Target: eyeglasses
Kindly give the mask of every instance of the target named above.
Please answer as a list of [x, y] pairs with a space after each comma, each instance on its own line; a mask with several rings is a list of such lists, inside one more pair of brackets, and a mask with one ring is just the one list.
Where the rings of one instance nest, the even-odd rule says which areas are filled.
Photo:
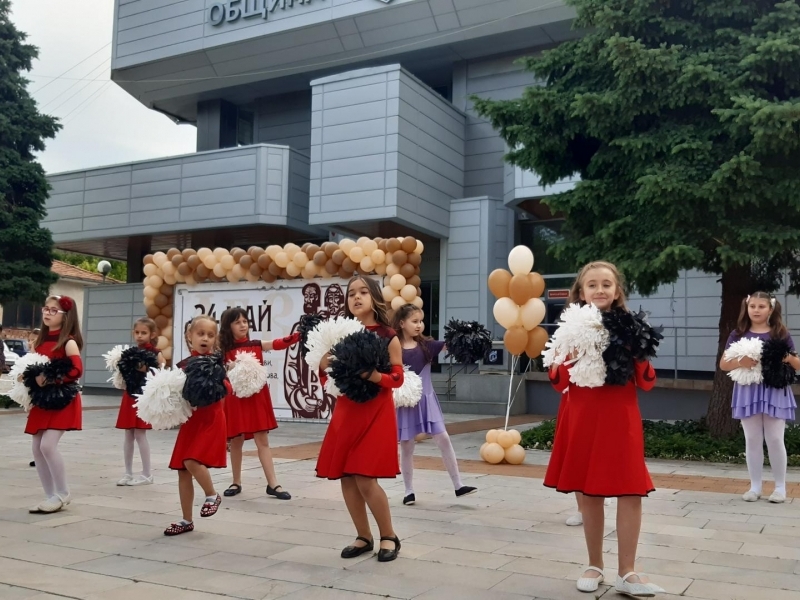
[[41, 311], [43, 315], [55, 315], [60, 313], [64, 315], [65, 311], [50, 307], [42, 307]]

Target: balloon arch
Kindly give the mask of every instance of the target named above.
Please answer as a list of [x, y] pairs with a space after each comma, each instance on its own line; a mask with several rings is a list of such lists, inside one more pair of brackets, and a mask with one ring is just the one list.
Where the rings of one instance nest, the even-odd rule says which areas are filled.
[[166, 252], [158, 252], [144, 256], [144, 304], [147, 315], [155, 321], [160, 333], [157, 346], [167, 360], [171, 362], [173, 347], [173, 302], [174, 286], [180, 282], [192, 286], [205, 282], [241, 281], [274, 283], [278, 280], [349, 278], [355, 273], [384, 276], [383, 297], [395, 310], [408, 302], [422, 308], [420, 268], [424, 246], [420, 240], [409, 236], [388, 239], [362, 237], [357, 240], [344, 239], [339, 242], [325, 242], [320, 245], [308, 243], [301, 246], [291, 243], [284, 246], [272, 245], [265, 248], [254, 246], [247, 249], [201, 248], [197, 250], [172, 248]]

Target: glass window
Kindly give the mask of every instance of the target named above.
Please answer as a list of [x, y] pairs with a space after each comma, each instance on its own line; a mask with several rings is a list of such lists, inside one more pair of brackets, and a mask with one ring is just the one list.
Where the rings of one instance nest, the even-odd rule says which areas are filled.
[[40, 311], [40, 305], [28, 302], [10, 302], [3, 305], [3, 311], [2, 324], [4, 328], [12, 328], [29, 329], [35, 327]]
[[237, 126], [237, 146], [243, 146], [252, 145], [254, 137], [254, 116], [252, 112], [240, 110], [238, 111]]
[[564, 223], [563, 219], [543, 221], [520, 221], [520, 243], [529, 247], [535, 255], [535, 270], [543, 275], [556, 274], [568, 274], [573, 271], [569, 264], [552, 256], [548, 251], [553, 244], [561, 239], [561, 230]]

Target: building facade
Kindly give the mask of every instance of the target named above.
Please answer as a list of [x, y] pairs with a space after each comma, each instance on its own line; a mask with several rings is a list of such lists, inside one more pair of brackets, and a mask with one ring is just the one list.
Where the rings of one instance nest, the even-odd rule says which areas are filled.
[[[128, 261], [131, 286], [115, 286], [88, 300], [87, 329], [96, 331], [87, 349], [88, 385], [106, 380], [99, 355], [111, 343], [128, 342], [129, 319], [140, 312], [141, 259], [147, 253], [174, 247], [226, 247], [326, 240], [336, 236], [414, 235], [425, 243], [422, 289], [429, 323], [434, 336], [450, 318], [475, 319], [494, 327], [487, 275], [504, 264], [508, 252], [517, 242], [531, 246], [551, 291], [568, 288], [573, 275], [544, 253], [562, 225], [538, 201], [575, 183], [568, 180], [544, 190], [536, 176], [504, 164], [505, 145], [489, 123], [475, 114], [470, 97], [515, 98], [536, 81], [515, 62], [581, 34], [572, 29], [573, 9], [551, 0], [136, 0], [116, 0], [111, 78], [147, 107], [197, 129], [197, 153], [52, 175], [47, 221], [58, 247]], [[675, 371], [711, 371], [714, 363], [720, 288], [714, 277], [686, 272], [675, 284], [664, 286], [650, 297], [631, 300], [652, 312], [652, 321], [665, 325], [667, 337], [657, 366]], [[552, 292], [551, 314], [564, 299]], [[796, 301], [788, 306], [790, 315], [800, 313]]]

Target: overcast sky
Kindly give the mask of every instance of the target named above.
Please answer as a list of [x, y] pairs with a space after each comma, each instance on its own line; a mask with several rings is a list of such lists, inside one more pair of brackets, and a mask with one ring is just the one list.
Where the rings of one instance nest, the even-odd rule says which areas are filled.
[[[79, 169], [194, 152], [196, 145], [196, 129], [190, 125], [176, 125], [166, 117], [147, 108], [109, 80], [114, 0], [12, 0], [12, 20], [17, 28], [28, 35], [27, 42], [39, 47], [39, 55], [28, 78], [32, 81], [28, 86], [43, 113], [59, 117], [63, 127], [54, 140], [47, 140], [47, 148], [39, 157], [48, 174]], [[60, 79], [52, 79], [74, 67]], [[75, 78], [93, 79], [97, 81], [76, 81]]]

